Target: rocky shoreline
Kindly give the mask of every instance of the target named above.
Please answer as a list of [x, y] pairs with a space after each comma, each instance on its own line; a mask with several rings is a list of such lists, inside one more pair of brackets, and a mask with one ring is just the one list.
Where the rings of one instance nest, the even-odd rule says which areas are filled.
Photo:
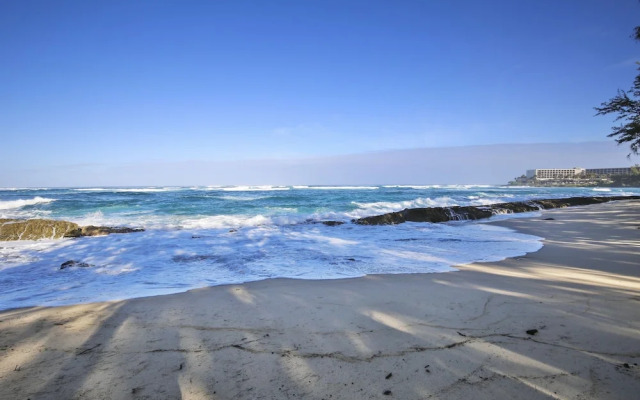
[[67, 221], [44, 219], [31, 219], [27, 220], [15, 219], [0, 219], [0, 241], [32, 240], [47, 239], [74, 238], [88, 236], [101, 236], [116, 233], [131, 233], [145, 231], [140, 228], [87, 226], [82, 227], [75, 223]]
[[[553, 199], [543, 199], [520, 202], [499, 203], [483, 206], [463, 206], [416, 208], [350, 220], [357, 225], [390, 225], [408, 222], [428, 222], [435, 223], [459, 220], [474, 220], [488, 218], [494, 215], [502, 214], [528, 212], [549, 209], [605, 203], [611, 201], [640, 199], [640, 196], [596, 196], [592, 197], [576, 197]], [[89, 236], [102, 236], [112, 234], [142, 232], [143, 228], [88, 226], [81, 226], [69, 221], [45, 219], [0, 219], [0, 241], [32, 240], [47, 239], [73, 238]], [[328, 226], [344, 225], [344, 221], [308, 221], [314, 223], [321, 223]]]
[[386, 225], [399, 224], [405, 222], [429, 222], [436, 223], [457, 220], [474, 220], [486, 218], [499, 214], [528, 212], [549, 209], [605, 203], [610, 201], [640, 199], [640, 196], [613, 196], [607, 197], [595, 196], [593, 197], [575, 197], [555, 199], [544, 199], [521, 202], [514, 202], [500, 203], [483, 206], [463, 206], [441, 207], [415, 208], [352, 220], [353, 223], [361, 225]]

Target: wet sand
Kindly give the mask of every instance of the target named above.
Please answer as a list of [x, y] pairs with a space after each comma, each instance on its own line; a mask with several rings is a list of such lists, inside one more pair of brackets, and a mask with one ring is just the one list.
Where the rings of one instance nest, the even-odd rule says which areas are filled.
[[319, 281], [281, 279], [200, 289], [181, 294], [64, 307], [19, 309], [0, 312], [0, 399], [366, 399], [370, 398], [433, 399], [471, 398], [476, 399], [632, 399], [640, 392], [640, 263], [640, 200], [545, 211], [540, 217], [507, 220], [493, 223], [546, 238], [540, 251], [504, 261], [460, 266], [457, 273], [370, 276], [355, 279]]

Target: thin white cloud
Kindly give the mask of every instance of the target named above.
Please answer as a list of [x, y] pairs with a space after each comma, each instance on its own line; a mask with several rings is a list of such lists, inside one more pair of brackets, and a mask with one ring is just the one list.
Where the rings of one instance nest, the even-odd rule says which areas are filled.
[[53, 166], [39, 170], [6, 169], [0, 172], [0, 187], [49, 186], [130, 186], [139, 185], [162, 186], [219, 185], [333, 185], [398, 184], [502, 184], [530, 169], [537, 168], [560, 168], [577, 166], [586, 168], [630, 166], [640, 161], [640, 157], [627, 158], [628, 147], [618, 146], [612, 141], [601, 142], [538, 144], [512, 144], [427, 148], [366, 153], [328, 157], [224, 161], [148, 162], [105, 165], [75, 165]]

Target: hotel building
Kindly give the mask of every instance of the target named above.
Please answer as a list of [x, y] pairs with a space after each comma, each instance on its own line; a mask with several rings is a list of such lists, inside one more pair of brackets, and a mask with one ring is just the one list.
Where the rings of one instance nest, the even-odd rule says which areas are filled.
[[632, 168], [606, 168], [588, 169], [576, 167], [568, 169], [535, 169], [526, 171], [526, 177], [530, 179], [534, 178], [537, 179], [568, 179], [581, 178], [581, 175], [603, 175], [607, 176], [616, 175], [632, 175]]
[[584, 173], [586, 170], [583, 168], [574, 167], [569, 169], [539, 169], [527, 170], [526, 174], [527, 178], [546, 179], [559, 179], [576, 178], [580, 174]]
[[632, 173], [631, 168], [601, 168], [597, 169], [586, 169], [586, 173], [588, 174], [597, 175], [631, 175]]

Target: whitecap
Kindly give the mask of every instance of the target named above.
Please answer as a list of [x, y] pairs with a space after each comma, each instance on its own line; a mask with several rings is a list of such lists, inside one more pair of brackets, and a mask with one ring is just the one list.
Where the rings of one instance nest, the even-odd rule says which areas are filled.
[[440, 188], [440, 185], [385, 185], [384, 188], [394, 188], [411, 189], [415, 189], [420, 190], [425, 189]]
[[293, 225], [306, 222], [311, 218], [301, 215], [295, 213], [296, 208], [285, 208], [279, 207], [272, 210], [275, 211], [289, 211], [289, 214], [266, 215], [226, 215], [204, 216], [185, 219], [179, 222], [179, 227], [185, 229], [223, 229], [247, 227], [274, 226]]
[[267, 198], [269, 197], [263, 196], [238, 196], [226, 195], [224, 196], [219, 196], [220, 199], [230, 201], [253, 201]]
[[444, 207], [457, 205], [457, 202], [449, 197], [445, 196], [443, 197], [439, 197], [435, 199], [428, 198], [418, 198], [410, 200], [395, 202], [379, 202], [363, 203], [354, 201], [350, 203], [355, 205], [360, 209], [368, 212], [385, 213], [399, 211], [408, 208], [437, 207]]
[[187, 219], [182, 221], [180, 225], [186, 229], [212, 229], [233, 228], [253, 226], [257, 226], [273, 224], [273, 221], [269, 217], [261, 215], [252, 216], [240, 215], [217, 215], [215, 216], [208, 216], [204, 217]]
[[14, 200], [4, 201], [0, 201], [0, 210], [4, 210], [20, 208], [26, 206], [49, 203], [54, 201], [57, 199], [45, 198], [38, 196], [35, 197], [30, 199]]
[[49, 188], [28, 187], [9, 187], [1, 188], [0, 186], [0, 191], [40, 191], [49, 190]]
[[490, 188], [494, 187], [493, 185], [479, 184], [455, 184], [451, 185], [446, 185], [440, 186], [441, 188], [448, 189], [461, 189], [465, 190], [475, 188]]
[[129, 193], [127, 192], [136, 193], [138, 192], [143, 193], [150, 192], [148, 193], [159, 192], [164, 192], [181, 190], [183, 188], [175, 187], [145, 187], [143, 188], [78, 188], [74, 189], [75, 191], [88, 192], [102, 192], [125, 193]]
[[290, 188], [285, 186], [277, 186], [264, 185], [260, 186], [240, 186], [224, 187], [219, 190], [226, 191], [281, 191], [290, 190]]
[[[375, 190], [380, 188], [376, 186], [309, 186], [304, 188], [306, 189], [319, 190]], [[301, 188], [303, 187], [298, 187]]]

